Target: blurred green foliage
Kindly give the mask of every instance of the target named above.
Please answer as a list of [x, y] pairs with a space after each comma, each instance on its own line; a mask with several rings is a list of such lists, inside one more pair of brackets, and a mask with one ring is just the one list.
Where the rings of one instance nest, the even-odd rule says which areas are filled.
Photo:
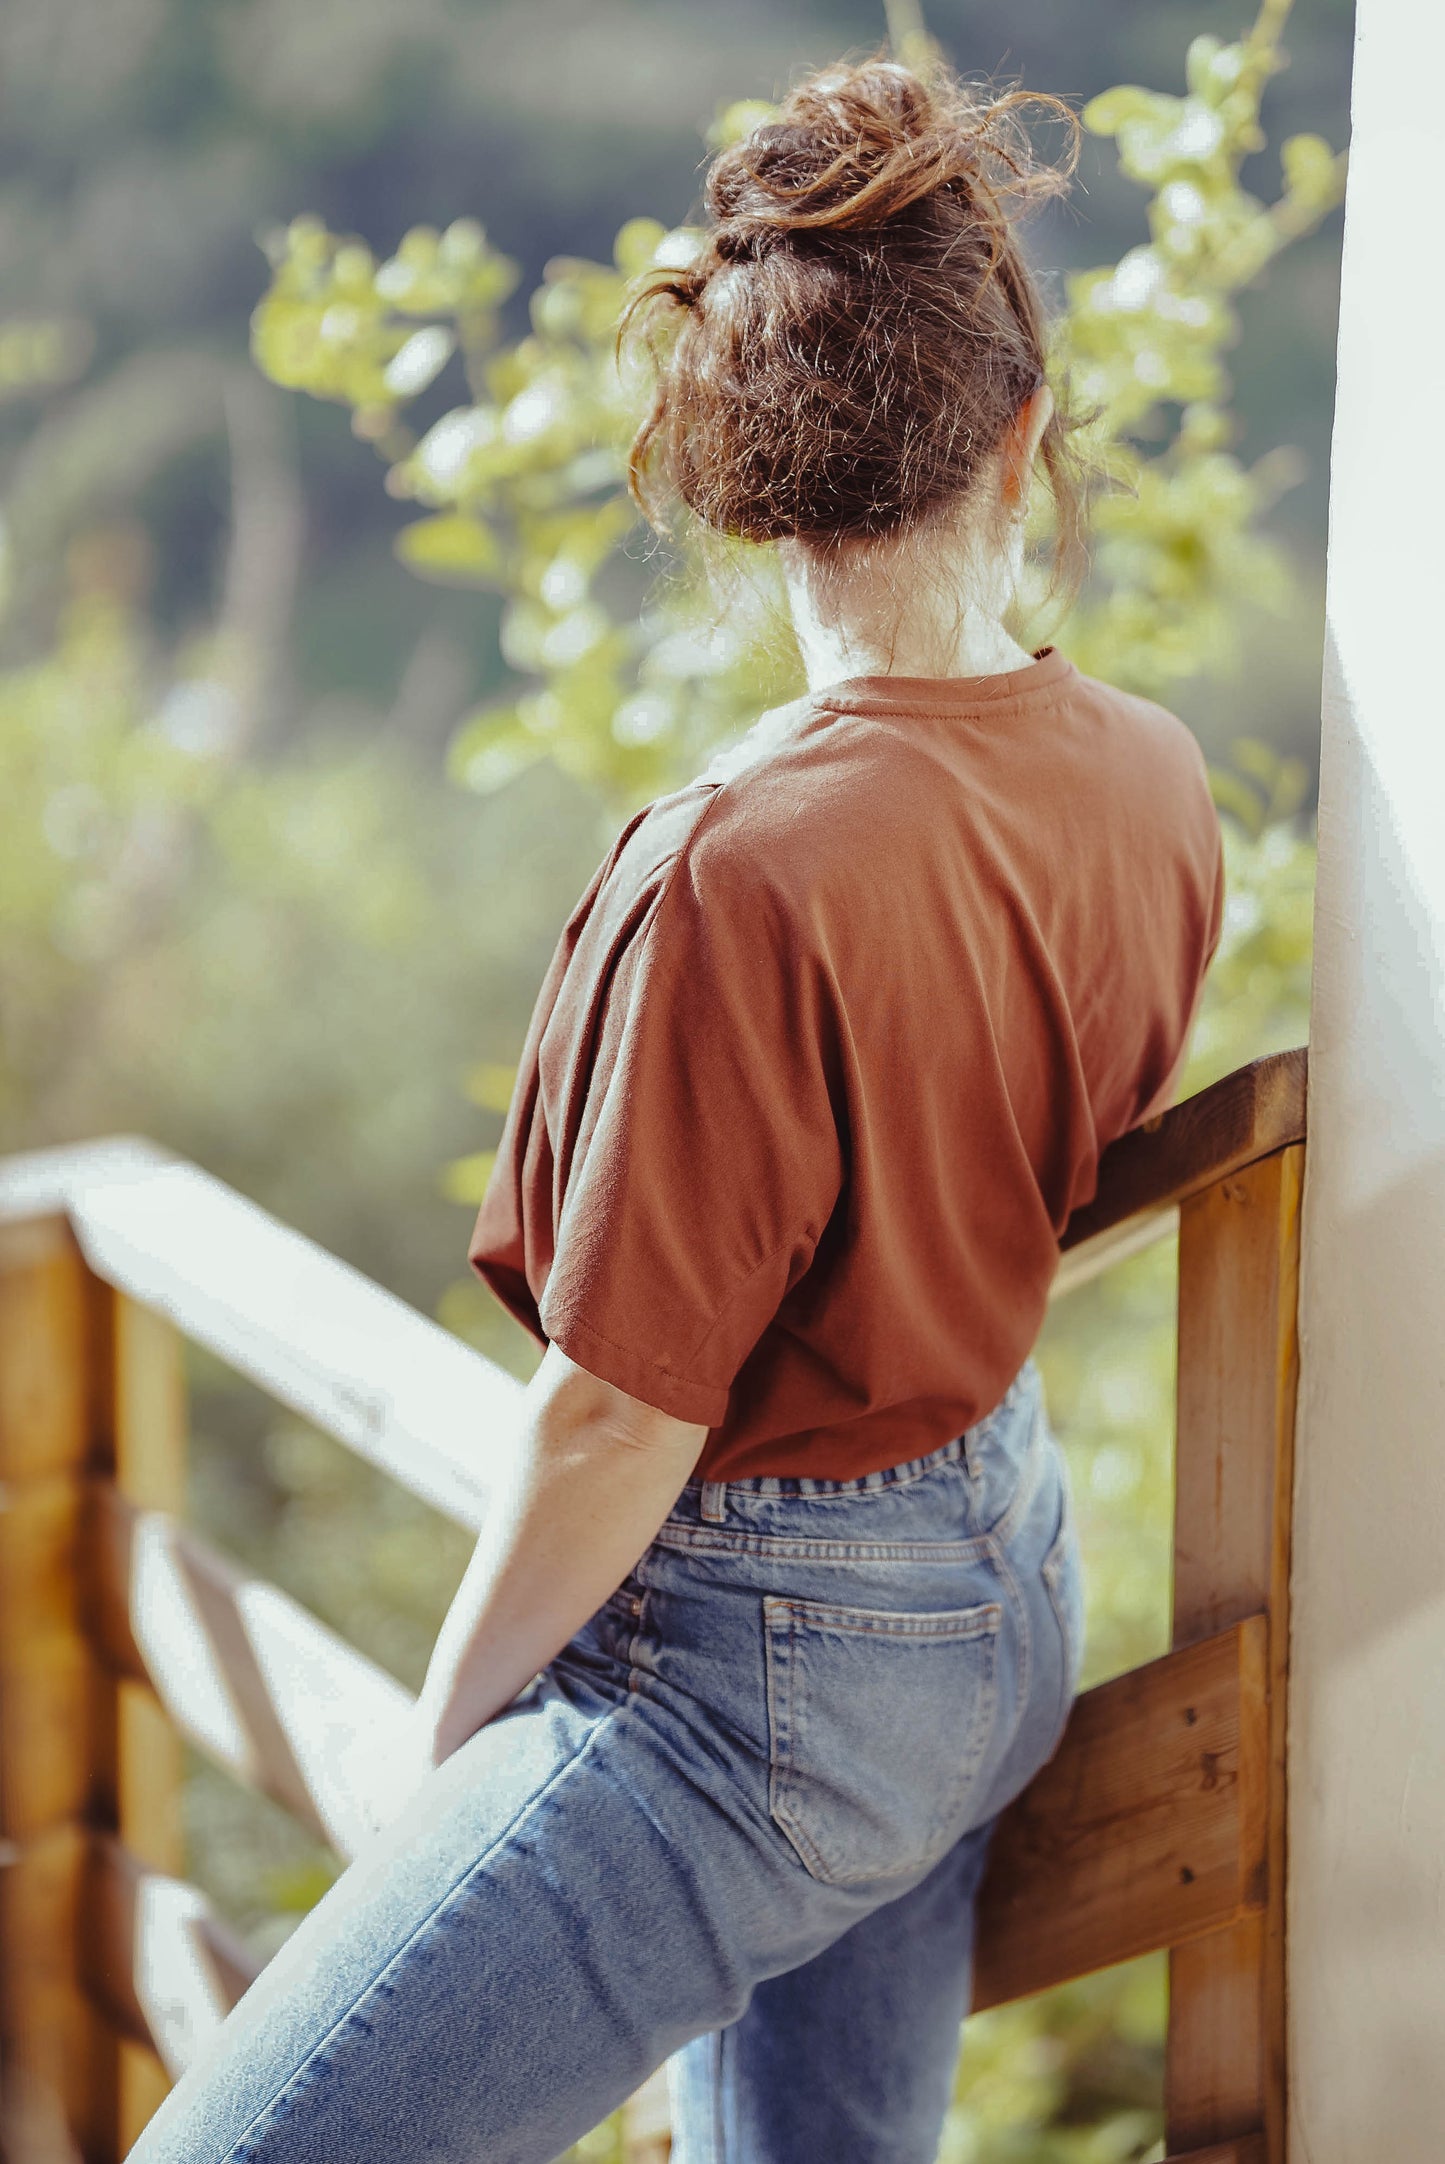
[[[617, 366], [618, 315], [639, 276], [686, 259], [698, 236], [636, 217], [619, 233], [612, 265], [557, 259], [530, 302], [530, 332], [515, 342], [498, 338], [495, 308], [515, 277], [474, 219], [411, 231], [388, 259], [304, 216], [267, 237], [274, 277], [253, 318], [253, 354], [274, 380], [352, 407], [354, 428], [387, 460], [387, 490], [428, 510], [397, 534], [398, 555], [422, 576], [495, 589], [503, 595], [502, 647], [519, 689], [465, 721], [452, 742], [453, 769], [468, 786], [487, 791], [544, 756], [628, 806], [688, 775], [710, 747], [799, 682], [768, 551], [704, 549], [684, 522], [664, 575], [638, 595], [638, 519], [622, 488], [625, 453], [645, 395], [645, 363]], [[1201, 35], [1189, 48], [1183, 97], [1127, 85], [1086, 105], [1085, 128], [1117, 141], [1123, 172], [1148, 190], [1149, 237], [1112, 266], [1072, 274], [1054, 342], [1055, 375], [1087, 419], [1079, 439], [1104, 487], [1096, 510], [1095, 572], [1073, 617], [1050, 629], [1091, 672], [1154, 695], [1233, 659], [1245, 610], [1286, 602], [1287, 562], [1261, 528], [1262, 515], [1295, 472], [1291, 453], [1278, 450], [1247, 469], [1233, 452], [1224, 353], [1239, 335], [1234, 296], [1341, 198], [1343, 165], [1318, 136], [1293, 136], [1281, 146], [1282, 192], [1268, 205], [1241, 185], [1241, 165], [1263, 147], [1260, 99], [1277, 65], [1288, 0], [1269, 0], [1252, 30], [1236, 44]], [[416, 435], [406, 416], [457, 349], [470, 395]], [[1048, 503], [1038, 492], [1035, 571], [1022, 603], [1028, 636], [1043, 636]], [[757, 124], [753, 100], [720, 115], [715, 141]]]
[[[198, 640], [180, 657], [165, 649], [117, 583], [117, 546], [77, 549], [54, 649], [0, 673], [0, 1122], [12, 1136], [44, 1119], [50, 1134], [87, 1134], [100, 1125], [141, 1125], [417, 1298], [434, 1301], [461, 1243], [454, 1207], [442, 1195], [438, 1160], [466, 1148], [476, 1121], [457, 1086], [496, 1029], [495, 1051], [509, 1053], [549, 950], [561, 897], [583, 874], [602, 837], [595, 805], [580, 792], [547, 791], [547, 804], [467, 801], [407, 739], [316, 728], [266, 761], [243, 756], [234, 739], [235, 702], [218, 653]], [[514, 1326], [498, 1315], [488, 1348], [515, 1359]], [[473, 1327], [487, 1329], [479, 1297]]]

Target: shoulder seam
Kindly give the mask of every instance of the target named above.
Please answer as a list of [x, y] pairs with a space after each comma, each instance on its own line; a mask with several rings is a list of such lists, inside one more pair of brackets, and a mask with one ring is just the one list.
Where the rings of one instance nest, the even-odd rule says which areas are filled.
[[666, 867], [644, 935], [644, 945], [661, 914], [676, 878], [678, 870], [732, 779], [738, 777], [729, 777], [718, 781], [705, 784], [710, 793], [685, 837], [675, 850], [661, 860], [660, 868]]

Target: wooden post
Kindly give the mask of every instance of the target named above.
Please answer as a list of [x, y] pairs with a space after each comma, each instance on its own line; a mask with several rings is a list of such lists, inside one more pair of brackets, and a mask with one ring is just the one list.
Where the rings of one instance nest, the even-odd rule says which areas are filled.
[[[121, 1493], [136, 1507], [182, 1514], [185, 1501], [186, 1414], [181, 1340], [169, 1322], [122, 1296], [112, 1295], [114, 1478]], [[181, 1809], [183, 1765], [181, 1741], [149, 1685], [124, 1678], [117, 1683], [117, 1768], [116, 1825], [122, 1845], [139, 1863], [171, 1876], [184, 1875], [185, 1856]], [[118, 2128], [122, 2158], [168, 2091], [169, 2077], [157, 2056], [144, 2046], [125, 2040], [119, 2046]]]
[[116, 1794], [116, 1699], [86, 1636], [79, 1565], [86, 1483], [109, 1460], [109, 1310], [62, 1220], [0, 1225], [0, 1648], [0, 1831], [7, 1860], [0, 1882], [0, 2010], [5, 2152], [17, 2164], [102, 2164], [117, 2153], [118, 2050], [113, 2037], [82, 1994], [78, 1966], [79, 1900], [88, 1824], [114, 1822]]
[[97, 1480], [115, 1478], [136, 1503], [176, 1507], [184, 1471], [179, 1354], [168, 1327], [114, 1294], [90, 1274], [63, 1219], [0, 1224], [0, 1842], [0, 2106], [6, 2164], [109, 2164], [124, 2153], [164, 2092], [165, 2079], [151, 2053], [118, 2039], [81, 1988], [82, 1887], [91, 1835], [114, 1833], [143, 1861], [170, 1872], [181, 1868], [178, 1745], [146, 1686], [112, 1678], [92, 1643], [84, 1568], [88, 1493]]
[[1297, 1143], [1230, 1175], [1183, 1205], [1180, 1233], [1174, 1605], [1174, 1645], [1187, 1645], [1255, 1613], [1268, 1616], [1269, 1736], [1267, 1857], [1263, 1909], [1227, 1929], [1187, 1941], [1171, 1954], [1169, 2034], [1166, 2061], [1166, 2133], [1171, 2156], [1261, 2134], [1266, 2164], [1285, 2164], [1285, 1734], [1291, 1493], [1297, 1362], [1298, 1219], [1305, 1147]]

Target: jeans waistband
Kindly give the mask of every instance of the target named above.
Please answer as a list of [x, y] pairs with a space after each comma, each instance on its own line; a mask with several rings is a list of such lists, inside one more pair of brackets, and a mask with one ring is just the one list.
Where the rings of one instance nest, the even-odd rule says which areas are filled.
[[[1023, 1399], [1040, 1382], [1032, 1355], [1021, 1365], [1000, 1402], [985, 1416], [932, 1451], [849, 1479], [838, 1480], [802, 1475], [761, 1475], [722, 1481], [688, 1481], [673, 1514], [703, 1524], [722, 1524], [728, 1519], [730, 1501], [736, 1510], [772, 1501], [842, 1499], [908, 1486], [951, 1464], [962, 1463], [970, 1473], [978, 1473], [989, 1456], [989, 1444], [1008, 1425]], [[1037, 1424], [1031, 1420], [1029, 1435], [1021, 1439], [1026, 1447]]]

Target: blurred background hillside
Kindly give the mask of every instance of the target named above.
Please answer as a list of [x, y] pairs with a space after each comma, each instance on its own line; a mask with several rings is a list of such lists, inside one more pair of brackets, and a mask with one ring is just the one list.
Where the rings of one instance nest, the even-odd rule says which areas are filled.
[[[0, 195], [0, 468], [9, 604], [0, 631], [0, 663], [13, 669], [52, 651], [66, 595], [95, 587], [124, 598], [140, 640], [138, 701], [173, 677], [163, 723], [171, 741], [254, 759], [297, 758], [295, 819], [307, 817], [306, 753], [346, 748], [356, 793], [426, 826], [430, 861], [458, 883], [453, 952], [435, 958], [451, 1007], [441, 1042], [408, 1041], [407, 1017], [425, 993], [407, 968], [364, 1021], [300, 954], [233, 952], [220, 925], [185, 927], [190, 941], [214, 942], [202, 974], [273, 970], [276, 1014], [307, 1004], [266, 1047], [229, 1041], [235, 1007], [203, 994], [205, 1045], [179, 1062], [151, 1042], [172, 987], [130, 983], [126, 963], [177, 887], [153, 864], [146, 897], [83, 896], [62, 940], [68, 966], [105, 947], [110, 990], [52, 1043], [36, 1002], [8, 1008], [0, 1113], [7, 1146], [116, 1126], [142, 1126], [287, 1206], [327, 1241], [429, 1305], [454, 1267], [465, 1222], [409, 1177], [420, 1130], [435, 1164], [474, 1134], [454, 1077], [467, 1060], [509, 1058], [555, 927], [597, 853], [593, 808], [539, 774], [506, 803], [431, 802], [426, 793], [454, 725], [503, 679], [494, 596], [428, 586], [398, 569], [391, 538], [405, 520], [340, 408], [293, 398], [264, 381], [248, 357], [248, 319], [268, 279], [257, 235], [304, 209], [388, 252], [410, 226], [473, 213], [524, 274], [506, 310], [514, 327], [552, 254], [609, 257], [616, 229], [637, 212], [677, 222], [695, 206], [703, 131], [725, 100], [774, 94], [798, 66], [879, 41], [884, 11], [868, 4], [578, 0], [490, 6], [455, 0], [12, 0], [0, 24], [4, 180]], [[1250, 625], [1240, 677], [1176, 696], [1210, 750], [1243, 732], [1312, 757], [1338, 238], [1334, 225], [1294, 247], [1242, 303], [1247, 359], [1235, 389], [1241, 455], [1297, 445], [1304, 475], [1271, 516], [1300, 564], [1296, 622]], [[1087, 8], [936, 0], [929, 25], [957, 62], [1084, 98], [1119, 80], [1178, 88], [1185, 46], [1199, 30], [1239, 31], [1242, 11], [1207, 0], [1104, 0]], [[1307, 127], [1344, 141], [1350, 16], [1345, 0], [1313, 0], [1288, 29], [1289, 65], [1268, 92], [1272, 138]], [[1111, 261], [1141, 236], [1141, 197], [1117, 172], [1110, 145], [1088, 142], [1080, 189], [1035, 235], [1036, 256], [1052, 268]], [[400, 834], [344, 837], [348, 876], [365, 887], [367, 847], [382, 889]], [[87, 870], [85, 798], [52, 807], [50, 841]], [[361, 928], [357, 970], [406, 941], [399, 923]], [[357, 1149], [354, 1179], [335, 1164], [337, 1148]], [[322, 1087], [311, 1057], [340, 1067]], [[396, 1152], [409, 1178], [388, 1188]]]
[[[465, 719], [507, 691], [498, 592], [419, 579], [394, 550], [416, 506], [396, 500], [346, 407], [282, 390], [251, 358], [251, 316], [274, 275], [260, 242], [304, 212], [388, 255], [412, 228], [474, 217], [521, 274], [499, 311], [503, 340], [523, 334], [529, 298], [555, 256], [610, 260], [618, 228], [641, 214], [672, 226], [695, 211], [706, 129], [732, 100], [774, 97], [803, 66], [881, 43], [886, 10], [860, 0], [729, 0], [7, 0], [0, 39], [0, 1152], [129, 1129], [197, 1160], [524, 1374], [533, 1348], [462, 1276], [469, 1222], [533, 998], [558, 929], [619, 823], [618, 798], [541, 759], [481, 793], [460, 786], [449, 749]], [[1229, 417], [1240, 460], [1298, 451], [1263, 522], [1294, 568], [1290, 582], [1237, 609], [1238, 661], [1182, 673], [1168, 694], [1229, 780], [1232, 918], [1189, 1085], [1306, 1033], [1310, 856], [1339, 226], [1326, 217], [1241, 294]], [[462, 1538], [295, 1421], [196, 1363], [193, 1514], [412, 1683], [465, 1552]], [[1168, 1598], [1171, 1258], [1158, 1249], [1068, 1306], [1044, 1345], [1051, 1403], [1074, 1460], [1092, 1568], [1089, 1682], [1161, 1649]], [[1153, 2153], [1163, 1965], [1147, 1964], [982, 2022], [947, 2149], [948, 2164], [1108, 2164]], [[1085, 100], [1121, 82], [1180, 93], [1191, 40], [1244, 32], [1249, 0], [929, 0], [927, 24], [955, 65]], [[275, 1812], [196, 1766], [191, 1788], [192, 1871], [263, 1950], [326, 1883], [333, 1865]], [[1346, 142], [1351, 13], [1347, 0], [1300, 0], [1263, 107], [1269, 143], [1243, 182], [1272, 199], [1281, 140], [1304, 131]], [[1113, 263], [1146, 237], [1144, 196], [1094, 134], [1073, 197], [1034, 228], [1031, 247], [1057, 296], [1066, 272]], [[454, 367], [425, 398], [422, 426], [464, 395]]]

